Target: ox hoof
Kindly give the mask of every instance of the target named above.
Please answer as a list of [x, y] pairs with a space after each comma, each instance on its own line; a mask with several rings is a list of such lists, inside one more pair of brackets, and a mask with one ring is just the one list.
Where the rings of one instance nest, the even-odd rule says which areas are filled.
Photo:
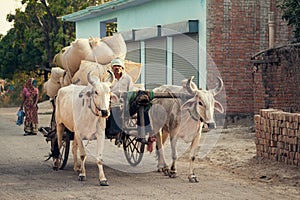
[[167, 168], [163, 168], [161, 169], [165, 176], [169, 176], [171, 172], [170, 173], [170, 169], [166, 167]]
[[188, 177], [190, 183], [195, 183], [199, 182], [196, 176], [194, 175], [192, 175]]
[[53, 166], [53, 170], [58, 171], [60, 167], [61, 160], [58, 158], [54, 158]]
[[78, 177], [78, 180], [81, 181], [86, 181], [86, 176], [80, 174]]
[[56, 171], [58, 171], [59, 168], [57, 166], [53, 166], [53, 170]]
[[161, 173], [162, 172], [166, 174], [165, 172], [169, 170], [170, 169], [166, 168], [160, 167], [161, 168], [157, 168], [157, 172]]
[[101, 180], [103, 181], [99, 181], [100, 186], [109, 186], [108, 181], [106, 180]]
[[158, 173], [163, 172], [163, 169], [162, 168], [158, 168], [157, 171]]
[[164, 175], [166, 176], [170, 176], [170, 172], [167, 170], [163, 170]]
[[178, 176], [176, 172], [172, 171], [169, 172], [169, 177], [172, 178], [177, 178]]

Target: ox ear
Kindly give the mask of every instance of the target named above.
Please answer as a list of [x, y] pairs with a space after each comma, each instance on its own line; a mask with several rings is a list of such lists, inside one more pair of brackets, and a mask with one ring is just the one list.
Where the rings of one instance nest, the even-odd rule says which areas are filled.
[[215, 110], [216, 110], [221, 113], [224, 113], [224, 109], [221, 103], [215, 100], [214, 106]]
[[111, 92], [110, 95], [110, 99], [111, 103], [119, 103], [119, 99], [118, 96]]
[[197, 102], [195, 97], [192, 98], [187, 101], [181, 106], [181, 110], [189, 109], [192, 108], [193, 104], [195, 104], [195, 102]]

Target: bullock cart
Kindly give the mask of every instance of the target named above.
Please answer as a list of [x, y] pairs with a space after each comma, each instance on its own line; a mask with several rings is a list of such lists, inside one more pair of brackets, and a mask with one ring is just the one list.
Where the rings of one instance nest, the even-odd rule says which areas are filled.
[[[112, 109], [111, 116], [114, 118], [112, 123], [108, 124], [105, 133], [107, 139], [114, 140], [116, 146], [123, 148], [126, 159], [131, 166], [137, 166], [142, 160], [145, 149], [146, 146], [150, 147], [155, 140], [154, 135], [156, 134], [151, 132], [151, 127], [149, 124], [149, 118], [147, 112], [151, 106], [151, 102], [156, 98], [180, 98], [184, 99], [191, 98], [191, 95], [184, 93], [161, 92], [145, 91], [138, 90], [140, 91], [125, 92], [120, 94], [120, 103], [115, 105], [111, 105]], [[47, 144], [49, 141], [51, 145], [51, 151], [47, 159], [61, 157], [61, 162], [59, 168], [63, 170], [67, 163], [70, 147], [70, 143], [74, 138], [74, 133], [66, 129], [64, 130], [62, 147], [59, 151], [56, 132], [55, 109], [55, 99], [51, 99], [53, 110], [49, 127], [40, 127], [39, 131], [45, 136]]]

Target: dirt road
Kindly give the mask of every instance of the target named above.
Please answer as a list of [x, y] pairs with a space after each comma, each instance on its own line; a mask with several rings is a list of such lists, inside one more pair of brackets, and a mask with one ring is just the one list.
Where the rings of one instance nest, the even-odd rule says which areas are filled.
[[[86, 200], [91, 199], [205, 199], [254, 199], [258, 200], [273, 199], [299, 199], [300, 193], [300, 168], [269, 161], [255, 159], [255, 148], [253, 140], [253, 134], [249, 127], [233, 127], [223, 130], [218, 130], [221, 134], [213, 148], [205, 157], [196, 161], [196, 173], [200, 183], [189, 183], [187, 177], [187, 158], [184, 154], [178, 163], [178, 178], [171, 179], [155, 171], [155, 165], [150, 167], [148, 171], [137, 173], [118, 170], [112, 165], [105, 166], [104, 170], [110, 184], [110, 187], [99, 187], [97, 181], [98, 171], [93, 157], [88, 155], [87, 164], [87, 181], [81, 182], [77, 180], [77, 176], [72, 169], [72, 156], [71, 156], [65, 170], [53, 171], [51, 161], [44, 162], [44, 156], [48, 154], [50, 146], [46, 143], [42, 134], [35, 136], [22, 136], [22, 127], [15, 125], [17, 108], [0, 108], [0, 142], [1, 146], [0, 163], [0, 173], [1, 177], [0, 188], [0, 199], [7, 200], [34, 200], [51, 199], [55, 200], [66, 199]], [[40, 126], [48, 126], [51, 115], [39, 114]], [[110, 146], [105, 153], [108, 161], [118, 159], [115, 154], [111, 155], [113, 150]], [[125, 170], [128, 164], [126, 162], [115, 164]], [[40, 106], [40, 113], [48, 112], [47, 107]], [[156, 158], [152, 154], [146, 153], [151, 157]]]

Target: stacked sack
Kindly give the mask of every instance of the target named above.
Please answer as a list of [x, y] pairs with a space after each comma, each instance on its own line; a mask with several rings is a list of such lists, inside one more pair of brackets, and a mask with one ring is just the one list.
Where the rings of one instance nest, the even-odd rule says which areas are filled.
[[46, 94], [51, 98], [54, 98], [58, 91], [62, 86], [62, 77], [64, 76], [65, 72], [66, 71], [58, 67], [55, 67], [51, 69], [51, 73], [50, 77], [48, 81], [44, 83], [44, 89], [46, 90]]
[[[48, 96], [52, 98], [56, 95], [59, 88], [66, 86], [72, 83], [76, 83], [82, 85], [87, 85], [87, 75], [91, 70], [91, 74], [99, 77], [100, 79], [104, 77], [108, 70], [111, 68], [110, 63], [114, 58], [119, 58], [124, 59], [125, 68], [126, 72], [131, 76], [134, 82], [136, 82], [141, 72], [141, 64], [125, 60], [127, 50], [126, 44], [121, 34], [115, 34], [117, 35], [101, 38], [77, 39], [68, 46], [63, 48], [59, 53], [55, 55], [53, 61], [56, 65], [58, 69], [51, 71], [51, 76], [49, 80], [45, 83], [44, 87]], [[60, 68], [60, 72], [59, 75], [56, 71]], [[52, 78], [52, 73], [56, 74], [54, 74]]]
[[83, 85], [87, 85], [88, 83], [87, 76], [90, 71], [91, 73], [91, 75], [96, 76], [100, 78], [104, 77], [104, 76], [107, 72], [107, 67], [106, 65], [102, 65], [96, 62], [86, 61], [88, 60], [82, 60], [79, 68], [72, 78], [72, 82], [78, 82], [78, 84]]

